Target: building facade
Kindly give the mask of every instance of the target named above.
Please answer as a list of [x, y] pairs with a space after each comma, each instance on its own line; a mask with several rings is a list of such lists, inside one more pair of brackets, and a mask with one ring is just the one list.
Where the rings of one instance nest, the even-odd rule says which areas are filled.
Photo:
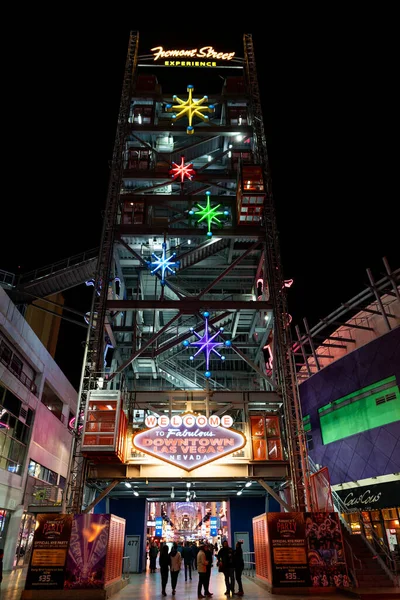
[[[393, 552], [400, 548], [400, 390], [400, 305], [395, 292], [387, 294], [387, 288], [381, 290], [382, 313], [376, 301], [365, 306], [335, 332], [326, 334], [323, 345], [314, 346], [315, 355], [307, 359], [311, 374], [307, 373], [304, 365], [300, 371], [300, 393], [304, 425], [308, 440], [309, 454], [316, 467], [328, 467], [331, 485], [339, 497], [348, 522], [354, 533], [362, 533], [369, 539], [372, 535], [372, 528], [381, 541]], [[398, 276], [398, 272], [394, 272], [394, 281]], [[329, 349], [329, 343], [336, 347]]]
[[4, 569], [8, 570], [26, 564], [35, 523], [35, 514], [39, 512], [60, 512], [63, 494], [68, 472], [72, 438], [70, 425], [75, 415], [77, 402], [77, 393], [4, 290], [0, 286], [0, 545], [4, 550]]

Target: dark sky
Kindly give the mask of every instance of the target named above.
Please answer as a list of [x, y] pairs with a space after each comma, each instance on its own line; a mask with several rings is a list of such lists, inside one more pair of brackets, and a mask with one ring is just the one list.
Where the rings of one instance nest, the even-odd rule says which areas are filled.
[[[0, 267], [17, 273], [43, 266], [99, 245], [101, 230], [101, 212], [104, 207], [130, 28], [140, 30], [141, 53], [147, 53], [152, 46], [195, 47], [199, 43], [225, 51], [235, 49], [242, 56], [242, 31], [253, 33], [285, 276], [296, 280], [288, 296], [294, 324], [306, 316], [311, 325], [334, 310], [337, 306], [363, 290], [367, 283], [366, 268], [371, 267], [377, 278], [383, 270], [382, 257], [386, 256], [393, 268], [400, 266], [398, 190], [398, 104], [396, 55], [390, 15], [368, 15], [323, 19], [318, 26], [304, 14], [300, 22], [268, 19], [262, 29], [253, 25], [232, 31], [212, 20], [203, 33], [193, 34], [190, 27], [153, 31], [142, 17], [140, 24], [135, 18], [84, 24], [80, 19], [72, 25], [60, 20], [52, 28], [38, 22], [33, 29], [16, 27], [3, 75], [10, 82], [3, 117], [7, 131], [9, 164], [3, 177], [9, 183], [1, 211]], [[62, 328], [57, 361], [76, 386], [85, 330], [67, 323]], [[84, 286], [66, 293], [66, 303], [81, 310], [89, 309], [90, 293]], [[182, 82], [196, 84], [196, 74], [192, 69], [186, 73], [193, 81]]]

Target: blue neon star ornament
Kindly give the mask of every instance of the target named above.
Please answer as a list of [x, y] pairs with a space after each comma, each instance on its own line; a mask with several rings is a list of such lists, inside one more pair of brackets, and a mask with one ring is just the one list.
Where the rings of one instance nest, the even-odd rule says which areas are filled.
[[205, 321], [205, 330], [203, 336], [201, 336], [192, 328], [190, 328], [190, 332], [196, 335], [197, 341], [190, 343], [187, 339], [182, 343], [186, 347], [192, 346], [198, 348], [197, 352], [189, 359], [193, 361], [202, 351], [204, 353], [206, 361], [206, 372], [204, 373], [207, 378], [211, 377], [211, 373], [209, 365], [210, 357], [211, 353], [216, 354], [221, 360], [225, 360], [225, 356], [220, 354], [216, 349], [218, 347], [223, 347], [221, 346], [230, 347], [232, 342], [229, 339], [224, 342], [214, 342], [215, 338], [221, 333], [225, 330], [222, 326], [214, 335], [210, 335], [208, 321], [209, 315], [208, 311], [203, 313]]
[[152, 257], [156, 260], [152, 261], [146, 261], [148, 266], [151, 271], [151, 275], [154, 275], [159, 270], [161, 274], [161, 285], [165, 285], [166, 281], [165, 282], [166, 274], [169, 272], [176, 275], [176, 271], [172, 268], [176, 268], [180, 266], [180, 261], [173, 260], [176, 255], [175, 251], [170, 257], [166, 256], [167, 247], [165, 242], [162, 245], [162, 255], [158, 256], [154, 253], [152, 253]]

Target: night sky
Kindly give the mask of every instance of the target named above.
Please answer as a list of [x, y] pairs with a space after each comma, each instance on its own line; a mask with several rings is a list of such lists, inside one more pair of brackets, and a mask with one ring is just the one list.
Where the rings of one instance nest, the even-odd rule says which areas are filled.
[[[18, 273], [43, 266], [99, 245], [101, 230], [101, 213], [104, 208], [130, 28], [140, 30], [141, 54], [156, 45], [172, 48], [211, 45], [220, 51], [235, 50], [242, 57], [242, 31], [253, 34], [285, 277], [296, 280], [289, 294], [289, 307], [295, 324], [306, 316], [312, 325], [365, 288], [368, 282], [365, 268], [370, 267], [377, 278], [383, 273], [382, 257], [386, 255], [393, 269], [400, 266], [397, 164], [398, 150], [398, 96], [394, 39], [388, 29], [391, 19], [352, 19], [325, 20], [317, 28], [304, 15], [304, 25], [269, 19], [263, 29], [252, 26], [227, 32], [212, 19], [204, 34], [193, 35], [190, 28], [153, 32], [142, 18], [140, 23], [133, 17], [103, 25], [61, 22], [49, 29], [43, 24], [29, 31], [16, 27], [3, 75], [9, 82], [3, 118], [6, 122], [9, 166], [3, 176], [9, 183], [1, 208], [0, 268]], [[78, 383], [85, 329], [63, 322], [56, 359], [75, 387]], [[84, 286], [65, 292], [66, 304], [84, 312], [89, 309], [91, 292]], [[181, 71], [178, 95], [185, 91], [187, 82], [196, 85], [196, 69]]]

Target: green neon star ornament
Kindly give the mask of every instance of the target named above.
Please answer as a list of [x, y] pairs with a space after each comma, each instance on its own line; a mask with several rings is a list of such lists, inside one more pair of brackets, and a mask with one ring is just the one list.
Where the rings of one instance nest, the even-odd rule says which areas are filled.
[[223, 225], [223, 221], [218, 217], [229, 217], [229, 211], [220, 211], [218, 210], [221, 204], [215, 206], [211, 206], [210, 196], [211, 192], [207, 191], [206, 194], [207, 201], [206, 206], [201, 206], [198, 202], [196, 206], [198, 210], [193, 210], [193, 209], [189, 211], [189, 217], [195, 219], [197, 225], [201, 223], [207, 223], [207, 237], [212, 237], [211, 226], [214, 224], [222, 229]]
[[176, 121], [185, 116], [187, 116], [189, 123], [187, 130], [187, 134], [194, 134], [194, 128], [192, 123], [194, 115], [206, 122], [209, 120], [208, 115], [202, 114], [206, 112], [211, 113], [215, 112], [215, 107], [211, 104], [208, 106], [202, 106], [203, 103], [208, 100], [208, 96], [204, 96], [199, 100], [193, 100], [192, 96], [194, 89], [193, 85], [187, 85], [188, 96], [188, 100], [182, 100], [175, 95], [173, 97], [173, 101], [179, 104], [167, 104], [166, 107], [167, 112], [172, 112], [172, 119]]

